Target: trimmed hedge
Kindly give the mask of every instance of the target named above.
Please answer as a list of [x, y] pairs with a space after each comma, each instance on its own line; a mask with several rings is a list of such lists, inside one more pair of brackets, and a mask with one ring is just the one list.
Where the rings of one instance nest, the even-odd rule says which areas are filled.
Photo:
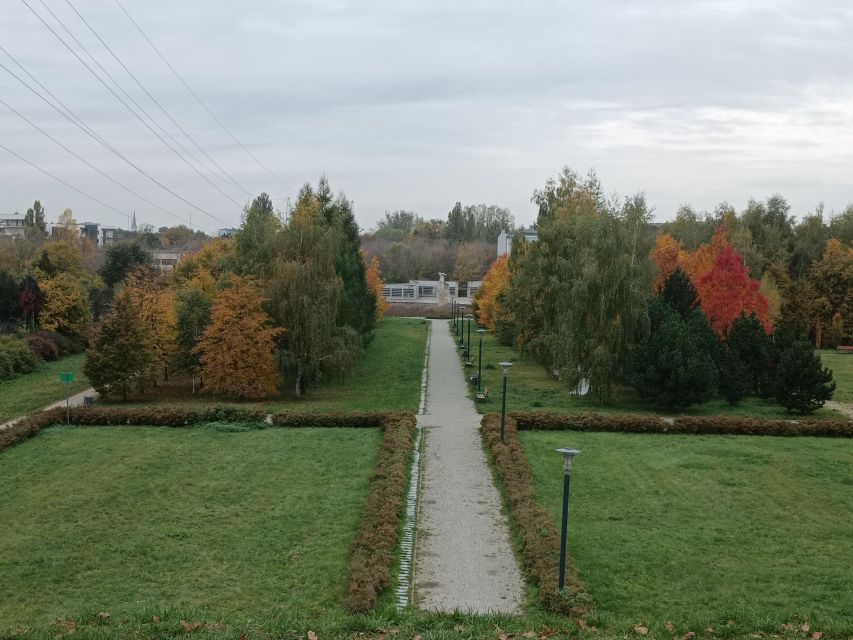
[[520, 539], [526, 573], [531, 582], [537, 586], [539, 600], [546, 609], [566, 615], [580, 615], [586, 613], [591, 603], [591, 599], [577, 573], [571, 559], [567, 557], [566, 574], [566, 586], [563, 593], [559, 592], [557, 569], [560, 550], [560, 536], [550, 514], [536, 499], [532, 470], [517, 435], [516, 419], [508, 417], [505, 423], [505, 443], [500, 440], [500, 415], [488, 414], [481, 420], [481, 432], [502, 484], [511, 519]]
[[[400, 537], [400, 524], [405, 508], [405, 496], [408, 482], [407, 471], [414, 443], [416, 420], [414, 416], [401, 412], [393, 412], [310, 414], [284, 411], [271, 415], [271, 425], [279, 427], [315, 427], [380, 428], [383, 432], [383, 439], [370, 480], [369, 492], [359, 533], [353, 545], [348, 566], [346, 608], [355, 612], [366, 611], [375, 607], [382, 592], [391, 584], [391, 571]], [[113, 425], [183, 427], [212, 422], [265, 423], [267, 416], [264, 412], [233, 407], [218, 407], [210, 409], [78, 407], [71, 410], [70, 424], [80, 426], [109, 426]], [[47, 427], [64, 423], [66, 415], [64, 407], [31, 414], [0, 432], [0, 452], [18, 442], [28, 439]]]
[[853, 438], [853, 421], [840, 419], [805, 420], [801, 421], [728, 416], [690, 417], [684, 415], [667, 421], [656, 416], [587, 414], [573, 415], [562, 415], [539, 412], [521, 413], [509, 413], [517, 425], [518, 430], [563, 430], [640, 433], [779, 436], [788, 437], [807, 436]]

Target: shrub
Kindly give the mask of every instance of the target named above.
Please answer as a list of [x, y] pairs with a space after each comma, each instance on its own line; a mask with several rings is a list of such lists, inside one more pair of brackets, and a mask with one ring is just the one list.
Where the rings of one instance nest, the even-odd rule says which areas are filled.
[[15, 377], [16, 375], [14, 368], [14, 363], [10, 354], [0, 348], [0, 381], [9, 380]]
[[38, 361], [25, 342], [14, 336], [0, 336], [0, 352], [4, 353], [6, 357], [4, 358], [10, 365], [4, 365], [4, 369], [11, 369], [11, 375], [8, 374], [6, 379], [34, 371], [38, 365]]
[[764, 326], [758, 316], [754, 313], [749, 316], [742, 314], [733, 322], [730, 332], [726, 341], [729, 350], [736, 355], [745, 368], [747, 385], [750, 395], [769, 397], [772, 393], [772, 370], [774, 366], [772, 355], [772, 341], [765, 331]]
[[69, 337], [52, 331], [40, 330], [25, 335], [24, 339], [29, 346], [31, 351], [39, 358], [46, 361], [51, 361], [83, 351], [85, 346], [82, 340], [69, 338]]
[[830, 399], [836, 387], [831, 369], [823, 368], [820, 357], [808, 342], [798, 341], [782, 352], [780, 356], [775, 379], [775, 392], [777, 401], [789, 411], [798, 411], [803, 414], [812, 412], [823, 406], [826, 400]]
[[631, 381], [641, 397], [651, 399], [659, 406], [665, 408], [682, 408], [708, 400], [713, 393], [716, 374], [715, 366], [709, 355], [701, 351], [687, 324], [680, 317], [676, 316], [667, 320], [653, 333], [633, 350], [630, 362]]

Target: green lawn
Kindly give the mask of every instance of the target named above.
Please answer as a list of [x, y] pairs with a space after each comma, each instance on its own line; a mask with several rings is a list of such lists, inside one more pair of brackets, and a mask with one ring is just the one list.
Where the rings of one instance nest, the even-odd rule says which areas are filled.
[[[587, 412], [614, 413], [659, 414], [665, 413], [645, 402], [632, 389], [618, 386], [610, 403], [599, 406], [584, 398], [571, 395], [566, 384], [549, 375], [543, 367], [526, 354], [520, 354], [498, 342], [493, 334], [486, 332], [483, 336], [483, 386], [489, 389], [489, 400], [477, 403], [477, 408], [480, 413], [500, 411], [502, 380], [502, 372], [498, 363], [505, 360], [512, 363], [508, 380], [507, 411], [544, 411], [556, 413], [583, 413]], [[743, 415], [759, 417], [788, 419], [793, 416], [772, 401], [755, 398], [746, 398], [736, 406], [731, 406], [723, 399], [717, 398], [700, 405], [693, 406], [682, 413], [689, 415]], [[477, 371], [479, 344], [472, 324], [471, 349], [474, 366], [466, 369], [466, 375], [475, 375]], [[826, 409], [822, 409], [811, 415], [818, 417], [830, 417], [838, 414]], [[445, 330], [438, 325], [435, 330]]]
[[[853, 635], [853, 441], [840, 439], [700, 436], [662, 436], [567, 432], [521, 432], [521, 439], [533, 468], [538, 499], [550, 510], [558, 527], [562, 486], [561, 460], [554, 448], [570, 445], [583, 450], [575, 463], [572, 486], [569, 547], [581, 575], [598, 607], [598, 626], [619, 635], [638, 622], [663, 637], [714, 627], [717, 634], [749, 633], [791, 622], [809, 622], [813, 631], [833, 632], [837, 637]], [[669, 620], [676, 626], [671, 634], [664, 629]]]
[[56, 361], [44, 364], [35, 372], [23, 375], [8, 381], [0, 382], [0, 423], [18, 417], [31, 411], [40, 409], [65, 397], [67, 387], [59, 382], [59, 372], [71, 371], [75, 372], [75, 382], [69, 385], [72, 395], [87, 388], [89, 384], [83, 373], [84, 354], [78, 354]]
[[833, 396], [833, 400], [846, 403], [853, 403], [853, 354], [845, 354], [839, 353], [834, 350], [820, 350], [820, 355], [824, 366], [829, 367], [833, 372], [836, 389]]
[[[238, 403], [246, 407], [262, 407], [268, 411], [291, 410], [313, 412], [397, 410], [415, 412], [418, 407], [428, 324], [423, 319], [401, 318], [384, 318], [377, 327], [374, 338], [366, 348], [364, 357], [343, 381], [331, 379], [309, 388], [302, 398], [296, 399], [291, 381], [284, 383], [281, 396], [259, 403]], [[132, 398], [127, 404], [114, 399], [110, 402], [123, 406], [159, 404], [166, 405], [199, 406], [213, 404], [239, 404], [204, 394], [192, 395], [189, 380], [178, 380], [163, 384], [147, 392], [145, 396]]]
[[180, 429], [145, 427], [71, 428], [55, 427], [0, 454], [0, 636], [13, 627], [46, 625], [58, 618], [81, 620], [102, 611], [119, 620], [135, 616], [150, 621], [153, 615], [168, 617], [176, 611], [211, 622], [227, 617], [230, 622], [265, 619], [278, 610], [316, 618], [340, 614], [349, 550], [360, 525], [363, 506], [381, 435], [378, 429], [278, 428], [231, 433], [203, 427]]

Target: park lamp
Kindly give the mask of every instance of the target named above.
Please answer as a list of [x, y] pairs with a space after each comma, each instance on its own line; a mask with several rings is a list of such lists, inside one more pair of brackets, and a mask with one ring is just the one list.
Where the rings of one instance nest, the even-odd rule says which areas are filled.
[[503, 372], [503, 376], [506, 378], [508, 375], [509, 368], [513, 365], [509, 362], [500, 362], [499, 365], [502, 368]]
[[508, 372], [512, 364], [509, 362], [504, 361], [499, 363], [503, 371], [503, 384], [502, 401], [500, 427], [500, 434], [501, 442], [505, 443], [505, 429], [506, 407]]
[[555, 450], [563, 457], [563, 491], [560, 553], [559, 566], [558, 587], [561, 591], [565, 585], [565, 574], [567, 550], [567, 531], [569, 512], [570, 478], [574, 458], [581, 452], [577, 449], [571, 448], [560, 448]]

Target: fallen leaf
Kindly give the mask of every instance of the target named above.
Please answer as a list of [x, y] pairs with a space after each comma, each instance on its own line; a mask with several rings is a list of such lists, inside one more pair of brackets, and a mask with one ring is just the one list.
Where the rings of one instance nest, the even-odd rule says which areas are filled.
[[675, 629], [675, 627], [672, 621], [667, 621], [665, 627], [669, 632], [673, 632]]
[[100, 612], [97, 614], [100, 619], [105, 620], [109, 619], [111, 615], [105, 612]]
[[317, 636], [315, 632], [311, 630], [309, 630], [307, 634], [307, 636], [308, 640], [317, 640]]
[[239, 640], [247, 640], [247, 638], [245, 634], [241, 634]]
[[56, 624], [62, 627], [69, 633], [73, 633], [76, 629], [76, 622], [71, 620], [60, 619], [56, 620]]
[[181, 619], [180, 623], [184, 631], [187, 633], [201, 629], [204, 627], [204, 624], [200, 622], [193, 622], [191, 623]]
[[804, 623], [801, 628], [802, 632], [807, 633], [810, 631], [810, 624], [808, 623]]
[[540, 640], [547, 640], [558, 634], [558, 630], [553, 628], [544, 628], [540, 633]]
[[461, 624], [458, 624], [454, 626], [454, 631], [459, 632], [464, 631], [465, 627]]
[[162, 619], [158, 616], [153, 616], [152, 619], [153, 622], [160, 622], [161, 620]]
[[538, 639], [538, 635], [535, 631], [531, 630], [526, 632], [523, 635], [523, 637], [533, 639]]
[[682, 640], [690, 640], [696, 637], [696, 633], [691, 631], [682, 636]]
[[631, 626], [631, 630], [635, 633], [642, 636], [647, 636], [649, 631], [648, 628], [640, 624], [635, 624]]
[[705, 632], [710, 633], [714, 633], [714, 629], [713, 627], [709, 627], [705, 629]]
[[589, 628], [588, 624], [586, 623], [585, 619], [581, 618], [577, 618], [575, 622], [578, 628], [583, 631], [587, 631]]
[[819, 640], [823, 637], [823, 632], [822, 632], [817, 631], [812, 633], [812, 640]]

